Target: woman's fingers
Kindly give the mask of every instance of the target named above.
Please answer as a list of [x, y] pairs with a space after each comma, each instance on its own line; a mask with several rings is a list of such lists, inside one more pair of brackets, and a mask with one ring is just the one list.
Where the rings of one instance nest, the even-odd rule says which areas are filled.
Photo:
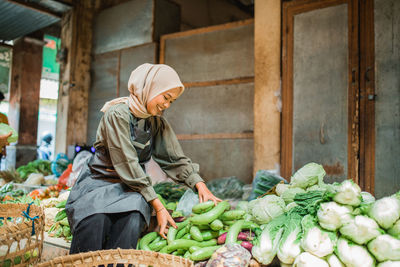
[[174, 220], [173, 220], [171, 216], [169, 216], [168, 221], [171, 225], [172, 227], [177, 228], [177, 226]]
[[165, 235], [166, 225], [164, 222], [161, 226], [160, 224], [160, 232], [159, 233], [161, 236], [162, 237], [165, 239], [167, 238]]

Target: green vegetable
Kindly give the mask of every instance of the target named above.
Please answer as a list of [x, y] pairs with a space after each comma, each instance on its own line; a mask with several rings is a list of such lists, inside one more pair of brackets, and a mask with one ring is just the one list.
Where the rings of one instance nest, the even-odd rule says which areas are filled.
[[178, 231], [176, 235], [175, 239], [179, 239], [181, 238], [188, 233], [190, 229], [189, 225], [187, 225], [187, 226]]
[[178, 230], [171, 226], [168, 230], [167, 237], [168, 244], [170, 244], [174, 239], [175, 241], [175, 238], [177, 234]]
[[214, 220], [210, 225], [211, 229], [215, 231], [219, 230], [223, 228], [223, 223], [218, 219]]
[[210, 240], [214, 238], [217, 238], [219, 235], [219, 233], [214, 231], [205, 231], [201, 232], [201, 235], [204, 241]]
[[186, 249], [186, 250], [193, 246], [207, 247], [211, 246], [215, 246], [217, 243], [216, 239], [214, 239], [207, 241], [200, 242], [193, 240], [188, 240], [178, 239], [180, 240], [175, 240], [171, 242], [172, 243], [165, 247], [159, 252], [165, 251], [164, 252], [170, 253], [178, 249]]
[[189, 233], [185, 234], [182, 238], [183, 239], [190, 240], [191, 239], [191, 235]]
[[71, 235], [71, 231], [69, 226], [65, 226], [61, 229], [63, 229], [63, 233], [64, 237], [67, 237]]
[[67, 215], [65, 209], [57, 213], [54, 220], [55, 220], [55, 222], [61, 221], [62, 220], [67, 217]]
[[226, 239], [225, 244], [231, 244], [236, 242], [237, 241], [237, 237], [242, 228], [244, 221], [245, 220], [239, 220], [232, 225], [228, 231]]
[[14, 264], [16, 265], [21, 263], [21, 256], [18, 256], [14, 258]]
[[219, 218], [220, 219], [223, 221], [227, 221], [236, 220], [242, 219], [246, 212], [243, 210], [231, 210], [223, 213]]
[[159, 234], [156, 232], [151, 232], [142, 237], [144, 238], [142, 238], [140, 241], [140, 243], [139, 247], [143, 250], [147, 250], [149, 251], [150, 249], [148, 245], [154, 240], [158, 237]]
[[171, 202], [167, 203], [165, 207], [166, 207], [167, 210], [170, 210], [175, 211], [177, 206], [177, 203], [175, 202]]
[[192, 212], [196, 214], [200, 214], [208, 211], [214, 207], [215, 206], [213, 201], [207, 201], [205, 202], [199, 203], [193, 206], [192, 211]]
[[163, 240], [156, 241], [158, 242], [153, 242], [148, 246], [150, 250], [158, 252], [159, 251], [166, 246], [167, 246], [167, 240], [161, 239]]
[[56, 230], [55, 237], [61, 237], [61, 236], [63, 233], [63, 227], [59, 225], [57, 229]]
[[209, 259], [216, 250], [222, 246], [212, 246], [210, 247], [206, 247], [199, 249], [195, 251], [191, 254], [190, 259], [194, 261], [200, 261]]
[[253, 217], [253, 221], [259, 224], [265, 224], [284, 213], [285, 209], [285, 203], [282, 198], [275, 195], [267, 195], [263, 197], [249, 202], [249, 211]]
[[196, 226], [192, 226], [190, 229], [190, 234], [193, 239], [200, 242], [203, 241], [203, 238], [201, 233], [198, 227]]
[[169, 202], [176, 202], [180, 199], [187, 189], [182, 185], [170, 182], [164, 182], [156, 184], [153, 187], [157, 194], [160, 194], [163, 198]]
[[198, 246], [193, 246], [189, 248], [190, 253], [192, 253], [202, 248]]
[[177, 225], [177, 229], [178, 231], [182, 229], [188, 225], [190, 221], [187, 219], [186, 220], [180, 223], [175, 224]]
[[65, 208], [67, 200], [65, 200], [63, 201], [58, 203], [55, 207], [58, 208]]
[[189, 259], [190, 259], [190, 255], [191, 255], [190, 251], [186, 251], [186, 252], [183, 256], [184, 258]]
[[230, 208], [230, 204], [226, 201], [221, 201], [223, 202], [219, 202], [216, 207], [205, 213], [198, 215], [193, 216], [191, 219], [190, 219], [193, 224], [201, 225], [210, 223], [216, 219], [226, 210]]
[[183, 211], [178, 211], [174, 210], [171, 215], [172, 218], [184, 217], [183, 213], [181, 212]]
[[326, 173], [322, 165], [314, 163], [309, 163], [305, 165], [300, 169], [291, 177], [291, 181], [290, 183], [292, 187], [299, 187], [304, 189], [318, 183], [319, 184], [323, 182], [323, 179]]
[[68, 218], [66, 217], [60, 221], [58, 222], [62, 225], [65, 226], [69, 226]]
[[18, 133], [12, 127], [7, 124], [3, 123], [0, 123], [0, 135], [5, 135], [9, 133], [10, 132], [12, 132], [12, 134], [11, 136], [7, 138], [7, 140], [9, 143], [13, 143], [17, 141], [18, 139]]

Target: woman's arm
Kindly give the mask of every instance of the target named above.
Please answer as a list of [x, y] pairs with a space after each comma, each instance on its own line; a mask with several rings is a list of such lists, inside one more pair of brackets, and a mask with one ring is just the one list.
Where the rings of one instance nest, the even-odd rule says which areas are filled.
[[165, 233], [169, 222], [172, 227], [177, 228], [177, 227], [173, 219], [170, 215], [169, 213], [158, 198], [155, 199], [149, 202], [153, 207], [156, 213], [159, 230], [160, 235], [164, 238], [166, 239]]

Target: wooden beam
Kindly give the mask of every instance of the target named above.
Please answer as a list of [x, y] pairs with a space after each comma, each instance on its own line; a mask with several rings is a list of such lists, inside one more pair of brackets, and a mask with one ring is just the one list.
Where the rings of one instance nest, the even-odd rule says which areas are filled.
[[92, 5], [92, 1], [78, 1], [71, 11], [65, 14], [62, 19], [62, 26], [61, 39], [62, 49], [67, 52], [67, 60], [61, 65], [60, 74], [60, 89], [57, 116], [56, 149], [56, 153], [63, 152], [67, 152], [68, 146], [74, 145], [78, 143], [86, 143], [87, 135], [88, 101], [90, 86], [90, 70], [92, 43], [92, 29], [94, 10]]
[[255, 51], [255, 81], [254, 104], [254, 159], [253, 174], [260, 169], [275, 169], [279, 163], [280, 157], [280, 111], [278, 107], [280, 104], [280, 98], [279, 94], [280, 88], [280, 70], [281, 60], [280, 56], [281, 52], [281, 1], [273, 1], [255, 0], [255, 34], [254, 38]]
[[214, 139], [252, 139], [253, 137], [253, 133], [215, 133], [213, 134], [178, 134], [177, 136], [178, 140], [195, 140]]
[[254, 82], [254, 77], [243, 77], [241, 78], [237, 78], [221, 80], [210, 81], [194, 82], [187, 82], [182, 84], [187, 88], [192, 87], [204, 87], [208, 86], [227, 85], [234, 84], [249, 83]]

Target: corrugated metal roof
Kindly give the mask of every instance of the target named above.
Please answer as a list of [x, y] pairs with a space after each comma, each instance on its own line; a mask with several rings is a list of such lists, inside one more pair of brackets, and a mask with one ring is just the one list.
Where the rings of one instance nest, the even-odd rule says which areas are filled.
[[21, 37], [50, 25], [60, 20], [60, 18], [51, 15], [46, 13], [37, 11], [33, 9], [17, 4], [4, 0], [0, 0], [0, 40], [13, 40], [19, 37]]

